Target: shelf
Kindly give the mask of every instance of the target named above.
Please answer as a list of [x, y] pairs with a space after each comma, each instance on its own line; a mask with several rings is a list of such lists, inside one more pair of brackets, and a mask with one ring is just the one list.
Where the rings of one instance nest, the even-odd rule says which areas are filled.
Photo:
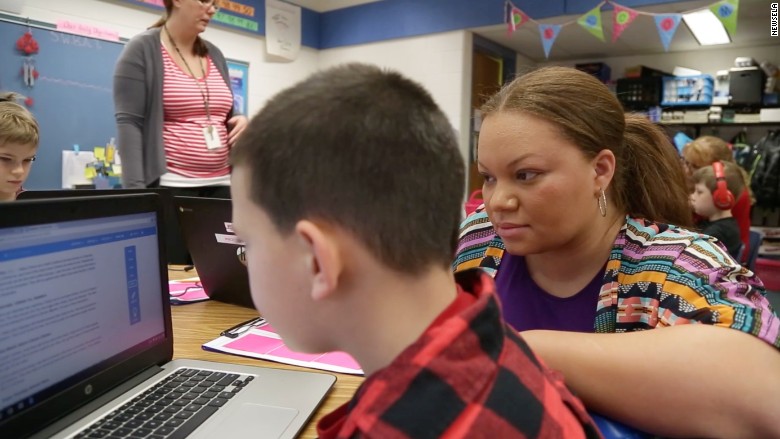
[[756, 125], [760, 126], [765, 125], [780, 125], [780, 121], [772, 122], [707, 122], [666, 122], [662, 121], [657, 123], [661, 125], [680, 126], [733, 126]]

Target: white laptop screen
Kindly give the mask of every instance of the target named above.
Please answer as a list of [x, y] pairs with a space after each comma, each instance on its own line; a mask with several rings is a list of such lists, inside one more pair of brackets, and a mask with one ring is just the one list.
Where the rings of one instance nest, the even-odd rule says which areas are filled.
[[156, 215], [152, 212], [0, 229], [0, 384], [0, 420], [26, 410], [67, 387], [73, 380], [97, 365], [126, 351], [160, 342], [165, 336], [165, 320], [162, 300]]

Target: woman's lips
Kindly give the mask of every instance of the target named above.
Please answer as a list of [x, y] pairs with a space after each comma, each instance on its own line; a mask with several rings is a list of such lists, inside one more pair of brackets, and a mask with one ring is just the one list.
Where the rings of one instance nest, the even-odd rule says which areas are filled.
[[496, 225], [497, 234], [503, 238], [510, 238], [518, 236], [525, 232], [529, 228], [527, 225], [511, 223], [500, 223]]

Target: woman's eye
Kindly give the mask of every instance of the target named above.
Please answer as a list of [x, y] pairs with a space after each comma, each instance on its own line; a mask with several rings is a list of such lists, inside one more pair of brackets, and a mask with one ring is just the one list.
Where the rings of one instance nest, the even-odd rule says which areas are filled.
[[480, 174], [483, 179], [483, 180], [485, 183], [489, 183], [493, 181], [494, 179], [492, 176], [482, 173]]
[[534, 178], [539, 174], [535, 172], [526, 171], [516, 172], [516, 177], [517, 179], [522, 181], [526, 181], [530, 180]]

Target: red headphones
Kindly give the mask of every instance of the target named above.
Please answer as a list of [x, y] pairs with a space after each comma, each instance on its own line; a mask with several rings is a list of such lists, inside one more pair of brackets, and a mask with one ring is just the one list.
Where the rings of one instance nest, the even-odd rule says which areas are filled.
[[731, 191], [728, 189], [724, 170], [723, 162], [717, 161], [712, 163], [712, 165], [716, 181], [716, 187], [712, 194], [713, 203], [718, 208], [722, 210], [731, 210], [735, 204], [735, 198]]

